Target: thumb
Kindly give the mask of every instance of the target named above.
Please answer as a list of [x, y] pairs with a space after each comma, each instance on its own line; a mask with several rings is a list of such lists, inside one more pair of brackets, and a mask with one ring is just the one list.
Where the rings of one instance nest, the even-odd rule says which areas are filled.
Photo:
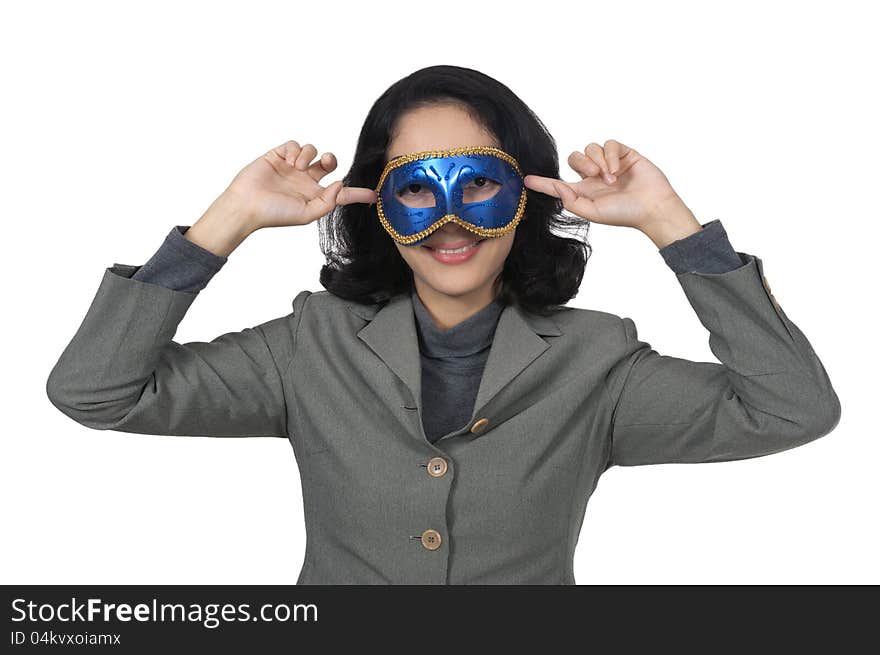
[[570, 205], [577, 199], [577, 195], [569, 186], [562, 182], [552, 182], [557, 195], [563, 202], [563, 206], [568, 209], [570, 209]]
[[309, 221], [316, 220], [330, 212], [335, 208], [337, 196], [343, 184], [342, 181], [335, 181], [322, 190], [318, 195], [308, 201], [306, 205], [305, 217]]
[[327, 212], [336, 206], [339, 193], [343, 187], [343, 183], [340, 179], [328, 185], [318, 196], [310, 202], [314, 202], [320, 200], [320, 203], [325, 206]]

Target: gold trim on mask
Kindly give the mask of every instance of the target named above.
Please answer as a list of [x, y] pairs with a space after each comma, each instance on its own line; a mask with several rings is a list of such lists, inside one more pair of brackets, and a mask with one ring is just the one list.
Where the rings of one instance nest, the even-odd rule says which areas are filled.
[[522, 172], [516, 159], [499, 148], [488, 146], [472, 146], [438, 150], [423, 151], [402, 155], [391, 160], [387, 163], [375, 190], [377, 197], [376, 205], [379, 218], [384, 228], [396, 241], [405, 245], [421, 240], [447, 223], [454, 222], [466, 229], [483, 237], [499, 237], [513, 230], [523, 217], [527, 195], [527, 190], [524, 184], [515, 215], [511, 222], [500, 228], [480, 228], [466, 222], [455, 214], [447, 214], [426, 229], [412, 235], [405, 236], [396, 231], [386, 218], [383, 210], [380, 192], [386, 178], [391, 170], [415, 160], [471, 154], [488, 154], [496, 156], [508, 163], [522, 176]]

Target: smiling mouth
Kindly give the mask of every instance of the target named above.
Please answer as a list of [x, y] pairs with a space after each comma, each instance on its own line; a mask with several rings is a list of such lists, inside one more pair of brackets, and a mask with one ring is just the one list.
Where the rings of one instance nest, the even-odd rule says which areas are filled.
[[473, 248], [480, 243], [486, 239], [486, 237], [476, 240], [464, 246], [457, 248], [449, 249], [445, 249], [437, 248], [426, 245], [422, 246], [430, 250], [433, 250], [442, 254], [453, 254], [465, 252]]

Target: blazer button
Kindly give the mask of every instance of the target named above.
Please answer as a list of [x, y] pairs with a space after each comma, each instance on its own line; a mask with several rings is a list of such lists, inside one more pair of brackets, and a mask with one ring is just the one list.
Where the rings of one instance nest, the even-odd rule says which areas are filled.
[[443, 458], [438, 456], [430, 459], [427, 465], [427, 471], [430, 476], [438, 478], [443, 476], [446, 472], [448, 468], [447, 461]]
[[429, 550], [435, 550], [440, 547], [442, 539], [440, 533], [433, 529], [426, 529], [421, 536], [421, 542], [424, 547]]
[[775, 297], [772, 293], [770, 286], [765, 276], [763, 276], [763, 283], [766, 290], [768, 294], [771, 299], [773, 304], [777, 310], [781, 309], [780, 306]]
[[473, 434], [478, 434], [484, 431], [488, 425], [490, 419], [483, 417], [476, 421], [472, 426], [470, 430]]

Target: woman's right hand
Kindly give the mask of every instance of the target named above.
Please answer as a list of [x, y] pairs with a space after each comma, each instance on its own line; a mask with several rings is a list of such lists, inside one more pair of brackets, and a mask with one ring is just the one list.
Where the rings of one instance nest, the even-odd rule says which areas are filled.
[[372, 203], [376, 201], [376, 192], [372, 189], [357, 187], [343, 187], [343, 181], [336, 181], [325, 187], [318, 184], [324, 177], [336, 169], [337, 161], [332, 152], [326, 152], [312, 164], [318, 150], [310, 142], [301, 147], [297, 141], [290, 140], [266, 153], [241, 170], [230, 184], [226, 192], [236, 197], [256, 229], [270, 227], [308, 224], [329, 213], [336, 206], [357, 202]]
[[312, 164], [318, 150], [309, 142], [304, 147], [294, 140], [290, 140], [259, 157], [239, 172], [227, 188], [196, 223], [184, 234], [189, 240], [221, 256], [227, 256], [251, 233], [260, 228], [308, 224], [327, 214], [337, 206], [356, 202], [375, 203], [378, 196], [373, 189], [358, 187], [343, 187], [343, 181], [336, 181], [325, 187], [318, 183], [338, 166], [333, 152], [326, 152]]

